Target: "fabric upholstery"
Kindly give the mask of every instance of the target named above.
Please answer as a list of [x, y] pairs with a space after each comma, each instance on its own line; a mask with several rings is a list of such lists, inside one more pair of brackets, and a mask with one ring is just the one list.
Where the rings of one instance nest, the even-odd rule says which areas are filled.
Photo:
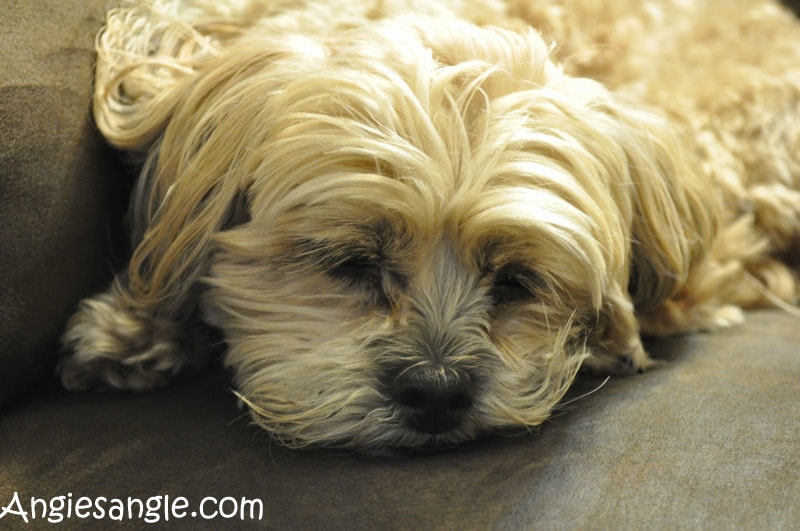
[[108, 280], [110, 271], [109, 247], [124, 199], [119, 192], [125, 180], [106, 147], [90, 121], [93, 35], [99, 30], [104, 1], [71, 0], [44, 4], [27, 0], [4, 1], [0, 22], [0, 247], [3, 256], [0, 262], [0, 403], [22, 389], [43, 369], [51, 370], [55, 359], [57, 340], [67, 316], [73, 311], [79, 298]]

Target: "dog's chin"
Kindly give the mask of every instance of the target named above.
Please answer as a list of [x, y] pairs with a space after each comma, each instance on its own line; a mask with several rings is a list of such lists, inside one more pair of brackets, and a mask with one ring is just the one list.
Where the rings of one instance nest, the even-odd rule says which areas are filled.
[[[442, 420], [440, 424], [415, 417], [416, 412], [403, 405], [398, 404], [378, 387], [365, 382], [362, 387], [354, 388], [347, 397], [331, 400], [329, 390], [310, 392], [302, 396], [297, 394], [281, 403], [292, 408], [280, 411], [274, 401], [250, 388], [250, 398], [238, 392], [241, 402], [250, 409], [252, 423], [265, 430], [273, 442], [297, 450], [323, 449], [346, 453], [355, 452], [370, 455], [415, 455], [435, 453], [470, 444], [474, 441], [496, 436], [514, 436], [537, 431], [560, 400], [562, 393], [549, 390], [547, 397], [520, 396], [508, 400], [486, 387], [480, 388], [472, 407], [458, 414], [456, 419]], [[317, 397], [327, 396], [327, 400], [310, 405], [309, 395]], [[510, 411], [503, 405], [518, 403], [518, 410]], [[239, 378], [239, 382], [246, 388], [253, 383]], [[570, 370], [561, 386], [566, 387], [566, 381], [572, 381]]]
[[[495, 430], [481, 430], [460, 428], [440, 433], [429, 433], [405, 426], [386, 430], [387, 440], [382, 442], [348, 441], [341, 441], [341, 448], [370, 456], [420, 456], [431, 455], [456, 449], [496, 434]], [[335, 444], [326, 443], [325, 447], [338, 446]]]
[[377, 457], [414, 456], [424, 456], [437, 454], [443, 452], [450, 451], [463, 446], [475, 438], [462, 440], [447, 434], [441, 434], [433, 435], [420, 432], [416, 432], [412, 431], [399, 435], [398, 439], [406, 441], [410, 439], [419, 442], [406, 442], [401, 445], [393, 445], [368, 447], [355, 449], [350, 449], [364, 455]]
[[[402, 441], [402, 444], [358, 448], [358, 453], [368, 456], [379, 457], [418, 457], [431, 456], [459, 449], [467, 452], [471, 448], [478, 447], [488, 441], [494, 441], [498, 439], [525, 437], [538, 432], [540, 426], [505, 426], [474, 431], [467, 435], [460, 431], [456, 431], [437, 434], [429, 434], [409, 428], [397, 434], [396, 440]], [[347, 448], [346, 444], [343, 448]]]
[[362, 421], [353, 425], [351, 433], [344, 433], [338, 436], [328, 433], [294, 435], [282, 427], [266, 425], [263, 419], [254, 414], [253, 418], [254, 422], [271, 434], [272, 438], [284, 446], [300, 450], [310, 450], [322, 448], [345, 452], [356, 452], [368, 455], [428, 454], [455, 448], [490, 434], [495, 430], [482, 428], [477, 422], [466, 422], [450, 430], [434, 433], [423, 431], [408, 424], [395, 422], [366, 424]]
[[372, 451], [368, 450], [366, 454], [380, 457], [387, 456], [406, 456], [411, 457], [435, 455], [444, 452], [452, 451], [452, 450], [463, 447], [476, 440], [477, 438], [466, 440], [453, 440], [446, 434], [441, 435], [430, 435], [424, 444], [413, 446], [404, 446], [390, 447], [379, 449]]

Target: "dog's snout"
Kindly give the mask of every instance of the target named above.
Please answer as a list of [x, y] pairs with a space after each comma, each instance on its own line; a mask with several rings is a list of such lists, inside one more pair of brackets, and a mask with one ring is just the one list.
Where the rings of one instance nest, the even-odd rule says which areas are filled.
[[472, 406], [474, 399], [474, 389], [472, 381], [467, 373], [458, 369], [421, 366], [401, 371], [390, 386], [390, 393], [394, 401], [409, 413], [407, 421], [412, 428], [427, 433], [434, 434], [446, 432], [454, 428], [461, 422], [465, 412]]

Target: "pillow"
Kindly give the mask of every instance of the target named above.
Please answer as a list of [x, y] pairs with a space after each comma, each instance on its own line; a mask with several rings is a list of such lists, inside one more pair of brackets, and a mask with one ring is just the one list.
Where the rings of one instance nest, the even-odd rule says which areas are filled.
[[0, 17], [0, 205], [0, 405], [22, 390], [40, 374], [51, 373], [57, 358], [59, 336], [65, 322], [80, 298], [108, 283], [112, 270], [108, 257], [111, 244], [119, 239], [120, 213], [124, 211], [126, 180], [110, 149], [106, 147], [91, 123], [90, 112], [94, 36], [100, 27], [106, 0], [65, 0], [45, 3], [26, 0], [5, 0]]

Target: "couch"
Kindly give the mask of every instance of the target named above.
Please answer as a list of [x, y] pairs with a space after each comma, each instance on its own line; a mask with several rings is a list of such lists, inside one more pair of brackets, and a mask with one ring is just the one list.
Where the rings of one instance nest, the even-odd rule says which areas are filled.
[[745, 325], [717, 333], [678, 337], [651, 343], [648, 350], [666, 362], [656, 370], [628, 378], [581, 377], [551, 420], [527, 434], [510, 437], [489, 437], [446, 452], [378, 457], [322, 450], [289, 451], [271, 442], [268, 435], [251, 426], [230, 390], [226, 373], [213, 365], [162, 390], [145, 393], [67, 393], [53, 377], [61, 328], [80, 298], [103, 287], [127, 254], [122, 220], [132, 177], [93, 129], [90, 114], [93, 36], [100, 27], [105, 0], [5, 1], [0, 21], [0, 355], [0, 526], [16, 527], [29, 519], [35, 528], [61, 520], [66, 527], [135, 528], [151, 523], [179, 528], [372, 529], [790, 529], [800, 525], [800, 320], [779, 309], [751, 312]]

